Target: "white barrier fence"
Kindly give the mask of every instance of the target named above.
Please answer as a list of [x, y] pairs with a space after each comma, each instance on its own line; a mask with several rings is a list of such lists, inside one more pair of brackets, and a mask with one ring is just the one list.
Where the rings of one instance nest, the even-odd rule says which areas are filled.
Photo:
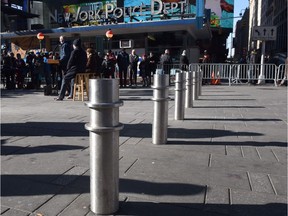
[[[202, 73], [202, 78], [204, 83], [211, 82], [212, 79], [216, 80], [217, 79], [222, 81], [226, 80], [230, 83], [228, 85], [245, 83], [255, 81], [259, 81], [258, 82], [262, 81], [269, 82], [277, 84], [280, 80], [287, 79], [287, 73], [288, 65], [283, 64], [278, 66], [278, 67], [274, 64], [191, 64], [188, 68], [192, 71], [197, 71]], [[260, 78], [261, 71], [264, 76]]]

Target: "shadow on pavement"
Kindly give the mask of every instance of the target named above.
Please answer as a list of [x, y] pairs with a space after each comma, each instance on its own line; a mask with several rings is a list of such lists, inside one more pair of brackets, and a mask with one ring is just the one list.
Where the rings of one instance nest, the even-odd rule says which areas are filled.
[[[48, 194], [65, 194], [90, 193], [90, 176], [66, 175], [5, 175], [1, 174], [1, 197], [22, 196], [34, 196]], [[161, 196], [170, 195], [177, 196], [201, 194], [205, 193], [206, 187], [201, 185], [178, 183], [166, 183], [150, 182], [141, 180], [129, 179], [125, 179], [119, 178], [119, 189], [120, 193], [143, 194], [148, 195]], [[65, 179], [67, 181], [59, 181], [59, 178]], [[68, 191], [66, 187], [71, 187]]]
[[233, 108], [242, 109], [240, 108], [244, 109], [248, 108], [249, 109], [256, 109], [263, 108], [263, 109], [266, 107], [262, 106], [240, 106], [230, 105], [228, 106], [194, 106], [193, 109], [196, 108], [214, 108], [212, 109], [218, 108], [222, 108], [220, 109], [226, 108], [228, 109]]
[[64, 145], [52, 145], [34, 146], [10, 146], [12, 145], [7, 146], [2, 144], [1, 149], [1, 155], [9, 155], [13, 154], [14, 155], [29, 154], [46, 153], [50, 153], [60, 151], [76, 150], [80, 149], [84, 149], [84, 147], [82, 146]]
[[282, 203], [272, 203], [264, 205], [257, 205], [253, 204], [241, 205], [236, 204], [232, 205], [226, 204], [206, 204], [180, 203], [171, 203], [163, 202], [159, 203], [153, 202], [133, 200], [133, 201], [124, 202], [120, 202], [120, 208], [116, 215], [129, 215], [162, 216], [174, 216], [178, 215], [185, 216], [254, 216], [258, 215], [265, 216], [286, 216], [287, 214], [286, 205]]
[[211, 142], [212, 141], [192, 141], [174, 140], [169, 140], [169, 137], [167, 143], [167, 145], [196, 145], [203, 146], [207, 145], [218, 146], [216, 145], [225, 146], [254, 146], [258, 147], [265, 146], [282, 147], [286, 147], [287, 146], [287, 142], [277, 142], [275, 141], [271, 142], [267, 142], [261, 141], [263, 142], [249, 141], [241, 141], [243, 142], [235, 141], [218, 141], [220, 142], [215, 141]]
[[[210, 98], [200, 98], [197, 100], [202, 100], [217, 101], [254, 101], [257, 99], [248, 99], [234, 98], [227, 98], [229, 99], [225, 98], [227, 99], [217, 98], [212, 98], [214, 99]], [[216, 94], [215, 97], [217, 96]]]
[[258, 118], [250, 118], [252, 119], [244, 118], [224, 118], [226, 119], [222, 118], [186, 118], [183, 120], [199, 121], [229, 121], [231, 122], [236, 121], [251, 122], [255, 121], [256, 122], [258, 121], [262, 122], [262, 121], [266, 122], [271, 121], [271, 122], [276, 121], [282, 121], [282, 119], [268, 119], [262, 118], [264, 119]]
[[27, 122], [25, 123], [2, 123], [1, 126], [1, 136], [53, 136], [64, 137], [68, 136], [72, 137], [81, 136], [89, 136], [89, 132], [85, 128], [85, 123], [81, 122], [31, 122]]
[[[218, 137], [237, 136], [261, 136], [264, 134], [252, 132], [236, 132], [228, 130], [210, 129], [196, 129], [174, 128], [168, 128], [168, 138], [214, 138]], [[140, 137], [147, 138], [152, 137], [152, 125], [150, 124], [124, 124], [124, 129], [120, 132], [120, 136], [133, 137]]]
[[[119, 182], [120, 193], [124, 193], [125, 199], [119, 202], [120, 206], [118, 211], [113, 215], [149, 215], [153, 216], [158, 215], [173, 216], [177, 215], [213, 216], [252, 216], [256, 215], [267, 216], [287, 216], [287, 205], [283, 203], [272, 203], [261, 205], [250, 202], [252, 198], [246, 197], [242, 202], [250, 204], [241, 204], [233, 203], [233, 195], [231, 200], [232, 204], [225, 204], [215, 203], [211, 200], [204, 204], [207, 200], [203, 199], [196, 203], [192, 199], [190, 203], [179, 200], [176, 196], [194, 196], [200, 193], [203, 198], [206, 192], [206, 187], [192, 184], [172, 183], [167, 183], [149, 182], [140, 180], [126, 179], [120, 179]], [[80, 187], [65, 185], [58, 185], [51, 183], [40, 182], [39, 179], [56, 179], [60, 176], [54, 175], [1, 175], [1, 191], [2, 203], [4, 206], [6, 202], [10, 203], [10, 207], [13, 207], [12, 197], [23, 196], [30, 200], [29, 196], [53, 195], [70, 194], [75, 194], [90, 193], [89, 182], [89, 176], [69, 176], [67, 177], [74, 180], [77, 178], [77, 183]], [[157, 196], [174, 196], [175, 202], [164, 202], [158, 201]], [[87, 206], [88, 202], [87, 199], [83, 205]], [[155, 196], [154, 198], [150, 196]]]

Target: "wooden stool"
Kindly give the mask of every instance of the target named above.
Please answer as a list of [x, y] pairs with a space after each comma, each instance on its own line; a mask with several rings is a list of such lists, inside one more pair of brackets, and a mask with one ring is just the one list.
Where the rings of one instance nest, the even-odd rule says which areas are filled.
[[75, 79], [74, 83], [73, 96], [73, 100], [74, 102], [77, 94], [77, 99], [80, 100], [80, 96], [81, 96], [81, 100], [84, 101], [84, 94], [86, 93], [87, 98], [89, 101], [89, 78], [91, 78], [95, 75], [92, 73], [77, 73]]

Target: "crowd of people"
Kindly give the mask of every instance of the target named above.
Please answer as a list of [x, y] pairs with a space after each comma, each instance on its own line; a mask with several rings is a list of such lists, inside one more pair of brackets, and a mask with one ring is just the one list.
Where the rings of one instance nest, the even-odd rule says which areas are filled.
[[[1, 56], [2, 74], [2, 82], [7, 89], [23, 88], [32, 89], [39, 89], [42, 83], [43, 78], [45, 78], [46, 89], [57, 88], [60, 92], [59, 97], [55, 100], [62, 100], [66, 95], [68, 99], [73, 99], [73, 89], [76, 73], [81, 73], [85, 72], [94, 74], [93, 78], [119, 78], [120, 82], [120, 88], [124, 88], [130, 86], [137, 86], [137, 79], [138, 75], [142, 78], [141, 82], [143, 87], [151, 87], [153, 74], [156, 74], [157, 64], [161, 64], [162, 68], [161, 73], [170, 74], [173, 62], [168, 49], [159, 57], [150, 51], [149, 55], [144, 54], [141, 56], [137, 54], [134, 48], [129, 55], [124, 48], [116, 54], [109, 50], [103, 57], [91, 47], [86, 50], [82, 49], [81, 39], [75, 39], [72, 44], [66, 40], [64, 36], [59, 36], [59, 52], [47, 52], [43, 53], [30, 51], [26, 55], [24, 60], [18, 52], [15, 59], [13, 52], [4, 51]], [[187, 70], [189, 63], [185, 49], [180, 57], [181, 70]], [[50, 64], [48, 59], [59, 60], [59, 64]]]

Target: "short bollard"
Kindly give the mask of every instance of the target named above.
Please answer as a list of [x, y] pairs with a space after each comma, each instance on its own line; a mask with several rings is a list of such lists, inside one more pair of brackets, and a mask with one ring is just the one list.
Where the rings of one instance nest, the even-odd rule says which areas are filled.
[[175, 120], [184, 120], [185, 102], [185, 96], [184, 79], [184, 73], [183, 73], [179, 72], [181, 73], [176, 73], [175, 82]]
[[119, 123], [119, 107], [123, 105], [123, 102], [119, 100], [119, 79], [90, 79], [89, 84], [90, 88], [89, 91], [89, 97], [90, 101], [85, 104], [90, 108], [90, 122], [85, 125], [85, 129], [89, 130], [90, 138], [90, 187], [91, 207], [91, 211], [97, 214], [111, 214], [117, 212], [119, 205], [119, 132], [123, 127], [123, 125]]
[[185, 103], [185, 108], [189, 108], [193, 107], [193, 89], [192, 76], [192, 72], [188, 71], [186, 73], [185, 71], [186, 79], [186, 83], [185, 81], [186, 86]]
[[202, 95], [202, 84], [203, 72], [200, 70], [199, 69], [198, 76], [198, 97]]
[[197, 71], [193, 71], [193, 100], [197, 100], [198, 98], [198, 90], [199, 92], [198, 81], [199, 81], [198, 76], [199, 73]]
[[166, 144], [167, 142], [167, 138], [168, 116], [168, 111], [169, 89], [169, 75], [165, 74], [155, 74], [154, 77], [154, 85], [151, 87], [155, 90], [153, 90], [153, 96], [152, 100], [154, 101], [154, 114], [152, 130], [152, 143], [155, 144]]

